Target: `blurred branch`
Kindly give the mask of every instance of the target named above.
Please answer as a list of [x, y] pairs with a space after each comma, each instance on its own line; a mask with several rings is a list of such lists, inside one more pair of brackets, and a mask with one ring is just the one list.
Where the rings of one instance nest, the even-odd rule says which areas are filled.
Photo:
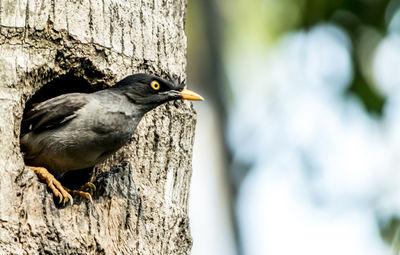
[[[226, 129], [227, 117], [228, 112], [229, 88], [223, 63], [222, 54], [222, 20], [217, 4], [217, 1], [213, 0], [205, 0], [203, 1], [199, 1], [201, 12], [205, 18], [203, 19], [205, 23], [205, 31], [204, 33], [207, 38], [206, 42], [207, 44], [208, 56], [202, 66], [202, 74], [201, 78], [203, 87], [210, 93], [207, 96], [214, 106], [214, 109], [217, 116], [221, 123], [219, 132], [221, 135], [222, 142], [224, 149], [224, 158], [231, 163], [232, 155], [227, 145], [225, 133]], [[235, 206], [235, 201], [238, 188], [232, 181], [229, 181], [229, 191], [230, 199], [229, 203], [231, 211], [230, 221], [234, 230], [234, 234], [236, 249], [240, 255], [240, 241], [238, 227], [236, 219]], [[228, 180], [232, 180], [230, 169], [229, 165], [226, 170], [226, 175]]]

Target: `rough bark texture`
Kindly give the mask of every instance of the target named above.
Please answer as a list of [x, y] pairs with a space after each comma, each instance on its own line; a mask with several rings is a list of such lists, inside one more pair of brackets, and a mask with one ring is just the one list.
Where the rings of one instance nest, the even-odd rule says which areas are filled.
[[0, 254], [188, 254], [191, 246], [191, 239], [188, 227], [187, 208], [195, 119], [195, 115], [190, 103], [178, 101], [169, 103], [158, 108], [145, 117], [131, 141], [109, 160], [96, 168], [94, 179], [98, 187], [93, 204], [78, 199], [73, 206], [58, 208], [45, 183], [41, 182], [30, 169], [25, 167], [19, 146], [20, 124], [26, 101], [50, 81], [67, 74], [83, 78], [96, 89], [109, 85], [129, 74], [146, 71], [163, 76], [168, 75], [184, 79], [186, 62], [186, 39], [184, 33], [184, 22], [187, 0], [155, 0], [151, 1], [109, 0], [0, 0], [0, 209]]

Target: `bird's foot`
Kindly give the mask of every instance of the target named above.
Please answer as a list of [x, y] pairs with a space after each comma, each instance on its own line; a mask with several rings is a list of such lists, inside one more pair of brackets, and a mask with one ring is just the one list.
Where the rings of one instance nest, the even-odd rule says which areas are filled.
[[[71, 190], [65, 187], [64, 187], [68, 192], [74, 196], [80, 195], [78, 196], [85, 197], [87, 199], [92, 203], [93, 203], [91, 195], [87, 192], [85, 192], [81, 190]], [[87, 185], [87, 184], [88, 183], [84, 184], [81, 188]], [[95, 190], [95, 187], [93, 183], [92, 185], [94, 186], [94, 190]], [[87, 186], [92, 188], [93, 188], [92, 186]]]
[[81, 186], [80, 190], [82, 191], [88, 188], [92, 189], [94, 193], [95, 191], [96, 193], [96, 186], [91, 182], [86, 182], [85, 184]]
[[49, 173], [47, 169], [43, 167], [39, 167], [27, 166], [34, 171], [41, 180], [45, 180], [48, 186], [56, 197], [59, 197], [59, 203], [63, 202], [64, 207], [65, 205], [69, 200], [72, 206], [73, 202], [73, 198], [72, 197], [67, 190], [61, 184], [51, 173]]
[[74, 196], [78, 195], [84, 197], [90, 201], [92, 203], [93, 203], [91, 194], [88, 192], [83, 191], [89, 188], [94, 192], [96, 191], [96, 186], [91, 182], [86, 182], [85, 184], [81, 186], [79, 190], [71, 190], [67, 189], [69, 193], [70, 193]]

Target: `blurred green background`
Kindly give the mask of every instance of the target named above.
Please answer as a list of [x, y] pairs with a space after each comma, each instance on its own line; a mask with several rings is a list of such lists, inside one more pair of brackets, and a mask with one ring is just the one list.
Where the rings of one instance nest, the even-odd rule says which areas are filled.
[[194, 239], [193, 254], [400, 254], [400, 134], [400, 0], [370, 0], [189, 0], [186, 27], [188, 42], [188, 85], [203, 94], [207, 102], [194, 104], [198, 114], [190, 205], [192, 233]]

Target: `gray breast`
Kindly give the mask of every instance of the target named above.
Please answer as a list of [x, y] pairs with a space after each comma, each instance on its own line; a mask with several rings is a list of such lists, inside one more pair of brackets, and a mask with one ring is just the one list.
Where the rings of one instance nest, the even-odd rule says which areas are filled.
[[27, 161], [28, 164], [47, 167], [54, 174], [59, 175], [67, 171], [81, 169], [90, 167], [107, 158], [125, 144], [132, 136], [142, 116], [136, 113], [133, 106], [122, 99], [117, 100], [111, 96], [105, 101], [100, 101], [94, 96], [87, 105], [76, 112], [76, 117], [58, 128], [38, 133], [31, 132], [21, 139], [21, 142], [30, 147], [25, 149], [31, 156]]

